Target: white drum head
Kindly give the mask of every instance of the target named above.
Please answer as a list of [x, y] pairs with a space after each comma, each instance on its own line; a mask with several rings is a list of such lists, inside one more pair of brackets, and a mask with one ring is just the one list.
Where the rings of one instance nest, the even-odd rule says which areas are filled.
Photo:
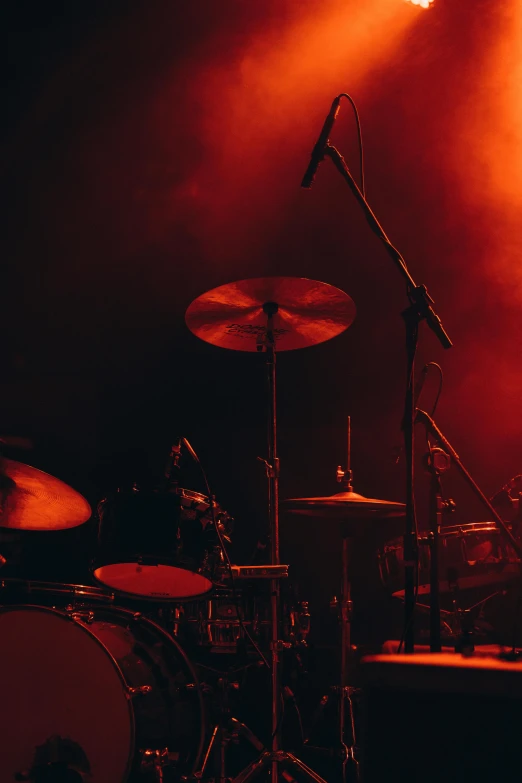
[[114, 590], [139, 596], [160, 599], [179, 599], [196, 597], [206, 594], [212, 587], [212, 582], [206, 577], [182, 568], [164, 565], [146, 565], [135, 562], [127, 562], [102, 566], [96, 569], [93, 574], [95, 579]]
[[134, 752], [134, 722], [121, 674], [108, 652], [89, 632], [70, 619], [49, 609], [34, 607], [16, 607], [0, 611], [0, 783], [11, 783], [17, 779], [17, 775], [29, 772], [34, 764], [36, 749], [44, 745], [42, 753], [49, 754], [51, 746], [66, 754], [72, 769], [76, 765], [90, 783], [125, 783]]

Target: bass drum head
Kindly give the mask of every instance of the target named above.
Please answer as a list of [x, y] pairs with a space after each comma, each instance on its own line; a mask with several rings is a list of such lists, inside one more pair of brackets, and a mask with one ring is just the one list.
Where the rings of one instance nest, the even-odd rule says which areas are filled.
[[60, 613], [42, 607], [13, 607], [0, 610], [0, 690], [1, 698], [0, 721], [0, 783], [32, 778], [31, 769], [37, 764], [47, 764], [58, 759], [78, 773], [78, 780], [88, 780], [92, 783], [121, 783], [128, 779], [134, 753], [134, 721], [131, 706], [119, 668], [102, 644], [87, 630]]
[[150, 599], [175, 599], [194, 598], [206, 594], [212, 587], [212, 581], [204, 576], [186, 569], [167, 565], [149, 565], [136, 562], [123, 562], [100, 566], [94, 570], [93, 575], [98, 582], [118, 592]]

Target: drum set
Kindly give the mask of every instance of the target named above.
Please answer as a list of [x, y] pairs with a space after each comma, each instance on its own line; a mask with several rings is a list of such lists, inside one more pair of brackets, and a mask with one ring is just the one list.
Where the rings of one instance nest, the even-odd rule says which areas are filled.
[[[332, 523], [342, 556], [337, 607], [339, 623], [339, 677], [333, 695], [337, 702], [337, 723], [332, 743], [338, 781], [358, 780], [359, 768], [352, 704], [355, 659], [351, 636], [352, 603], [351, 564], [359, 539], [374, 535], [377, 527], [388, 530], [387, 543], [377, 552], [381, 579], [387, 590], [401, 600], [404, 594], [403, 503], [365, 497], [354, 491], [349, 430], [346, 465], [336, 473], [343, 490], [331, 496], [279, 500], [279, 461], [277, 447], [276, 360], [280, 352], [315, 345], [344, 332], [355, 318], [355, 304], [345, 292], [321, 282], [299, 278], [275, 277], [243, 280], [216, 288], [195, 299], [186, 312], [186, 325], [196, 336], [220, 348], [264, 353], [266, 360], [268, 434], [266, 459], [268, 563], [236, 565], [231, 562], [227, 548], [234, 535], [234, 520], [216, 501], [194, 448], [183, 436], [172, 445], [165, 472], [152, 489], [133, 485], [110, 492], [96, 504], [97, 545], [92, 557], [91, 586], [5, 578], [0, 583], [0, 783], [17, 780], [38, 783], [125, 783], [129, 781], [212, 781], [242, 783], [269, 775], [272, 781], [325, 780], [293, 753], [282, 749], [283, 707], [289, 689], [282, 672], [285, 657], [305, 650], [311, 622], [308, 603], [287, 599], [282, 588], [292, 566], [280, 562], [279, 510]], [[439, 590], [453, 602], [446, 615], [467, 610], [460, 597], [476, 587], [499, 591], [520, 573], [520, 559], [493, 521], [443, 527], [440, 532]], [[54, 532], [84, 524], [94, 516], [87, 500], [60, 480], [27, 465], [2, 456], [0, 470], [0, 528]], [[237, 673], [253, 667], [267, 670], [270, 680], [270, 699], [264, 687], [268, 727], [263, 741], [233, 711], [232, 693], [237, 686]], [[418, 603], [432, 590], [430, 534], [419, 534]], [[183, 487], [180, 459], [185, 453], [201, 467], [206, 494]], [[241, 739], [252, 751], [243, 768], [230, 771], [229, 748]], [[511, 483], [503, 494], [514, 509], [520, 499]]]

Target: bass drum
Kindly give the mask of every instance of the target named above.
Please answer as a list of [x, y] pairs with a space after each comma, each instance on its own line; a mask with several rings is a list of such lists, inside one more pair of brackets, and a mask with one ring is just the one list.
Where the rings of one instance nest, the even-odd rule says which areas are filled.
[[179, 781], [197, 769], [204, 740], [204, 728], [202, 696], [194, 670], [178, 643], [157, 625], [139, 614], [115, 607], [102, 607], [98, 604], [59, 610], [44, 606], [14, 605], [0, 607], [0, 694], [0, 783], [17, 780], [104, 783], [151, 780]]

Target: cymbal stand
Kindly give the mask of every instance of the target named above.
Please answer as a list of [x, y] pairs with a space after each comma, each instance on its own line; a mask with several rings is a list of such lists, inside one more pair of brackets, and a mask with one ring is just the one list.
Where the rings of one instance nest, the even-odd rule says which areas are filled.
[[[341, 629], [340, 662], [340, 684], [331, 689], [337, 700], [337, 737], [338, 745], [332, 755], [341, 760], [341, 783], [356, 783], [359, 779], [359, 764], [355, 756], [356, 739], [352, 697], [355, 689], [348, 684], [353, 672], [353, 654], [351, 642], [351, 622], [353, 610], [349, 572], [351, 555], [351, 538], [343, 532], [342, 547], [342, 564], [341, 591], [339, 600], [335, 597], [330, 605], [337, 610]], [[345, 471], [338, 465], [336, 473], [336, 481], [343, 484], [343, 492], [353, 492], [353, 472], [351, 468], [351, 417], [347, 416], [347, 459]], [[331, 697], [325, 696], [321, 701], [321, 712]]]
[[[356, 742], [352, 698], [353, 689], [349, 685], [349, 678], [352, 672], [351, 623], [353, 608], [351, 596], [351, 584], [349, 576], [350, 560], [350, 538], [343, 533], [342, 550], [342, 574], [340, 606], [341, 640], [341, 654], [339, 700], [339, 717], [338, 736], [342, 754], [342, 779], [343, 783], [349, 779], [353, 781], [359, 781], [359, 766], [355, 756], [355, 746]], [[346, 469], [344, 473], [338, 466], [337, 473], [337, 481], [342, 481], [344, 491], [349, 492], [353, 491], [353, 472], [351, 468], [351, 420], [348, 415], [347, 422], [347, 458]], [[348, 769], [351, 770], [348, 778]]]
[[[299, 772], [301, 778], [320, 783], [328, 783], [292, 754], [284, 751], [280, 748], [282, 711], [281, 706], [281, 669], [280, 652], [282, 645], [279, 636], [280, 587], [278, 579], [271, 579], [271, 659], [271, 730], [271, 748], [263, 752], [260, 757], [249, 765], [233, 779], [232, 783], [245, 783], [258, 777], [266, 771], [271, 771], [271, 783], [279, 783], [281, 766], [285, 781], [293, 781], [293, 777], [287, 773], [289, 769]], [[280, 564], [279, 523], [279, 459], [277, 455], [277, 406], [276, 383], [276, 346], [273, 319], [279, 308], [277, 302], [267, 302], [262, 306], [267, 318], [266, 332], [258, 337], [257, 351], [265, 351], [268, 386], [268, 451], [266, 463], [268, 483], [268, 511], [270, 531], [270, 550], [272, 566]]]

